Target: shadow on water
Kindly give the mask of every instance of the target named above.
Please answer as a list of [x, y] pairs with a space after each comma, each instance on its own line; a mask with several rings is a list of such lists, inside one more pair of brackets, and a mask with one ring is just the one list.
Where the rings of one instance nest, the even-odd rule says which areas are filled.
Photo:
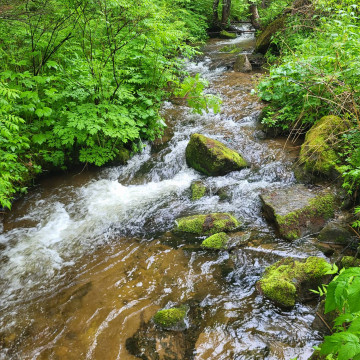
[[[0, 242], [0, 325], [0, 359], [134, 359], [136, 343], [147, 347], [143, 359], [289, 359], [297, 355], [301, 359], [307, 359], [320, 336], [310, 328], [315, 313], [312, 305], [297, 305], [292, 311], [283, 311], [265, 300], [256, 292], [254, 285], [266, 266], [285, 256], [304, 257], [317, 252], [306, 242], [291, 244], [280, 241], [261, 216], [259, 194], [263, 189], [284, 187], [295, 182], [291, 167], [297, 154], [297, 148], [283, 139], [265, 140], [258, 128], [258, 118], [262, 106], [251, 93], [260, 75], [259, 71], [244, 74], [234, 72], [221, 65], [223, 60], [229, 61], [229, 56], [220, 50], [226, 45], [239, 46], [242, 52], [249, 53], [254, 43], [253, 33], [246, 33], [233, 40], [212, 39], [204, 49], [204, 57], [185, 64], [190, 73], [199, 73], [210, 82], [209, 92], [220, 94], [224, 101], [221, 114], [192, 114], [186, 107], [166, 102], [161, 112], [169, 124], [164, 137], [131, 159], [126, 166], [46, 179], [15, 206], [12, 212], [4, 219]], [[175, 219], [185, 215], [218, 211], [231, 213], [244, 221], [245, 228], [239, 236], [246, 236], [246, 243], [228, 252], [206, 252], [199, 248], [200, 238], [180, 238], [171, 233]], [[242, 154], [252, 167], [221, 177], [206, 177], [187, 167], [184, 154], [190, 135], [196, 132], [218, 139]], [[187, 303], [190, 310], [187, 329], [183, 332], [159, 332], [150, 320], [158, 309]], [[194, 202], [189, 198], [191, 182], [201, 179], [211, 191], [207, 196]], [[226, 198], [218, 195], [220, 190], [226, 192]], [[162, 351], [170, 348], [172, 355]]]

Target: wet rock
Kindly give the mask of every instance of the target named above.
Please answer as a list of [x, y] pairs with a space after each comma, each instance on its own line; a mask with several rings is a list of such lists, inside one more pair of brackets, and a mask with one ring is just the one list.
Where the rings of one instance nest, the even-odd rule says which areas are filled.
[[145, 360], [183, 360], [192, 358], [193, 353], [197, 337], [202, 330], [201, 326], [199, 326], [202, 314], [199, 308], [196, 304], [189, 304], [189, 309], [188, 313], [189, 321], [188, 325], [186, 329], [182, 328], [181, 331], [172, 329], [165, 329], [156, 325], [153, 321], [147, 323], [143, 322], [140, 327], [134, 335], [126, 341], [126, 347], [130, 354]]
[[253, 71], [252, 70], [252, 66], [246, 54], [239, 54], [236, 58], [234, 65], [234, 71], [238, 72], [242, 72], [244, 73]]
[[229, 240], [229, 236], [226, 233], [222, 232], [213, 235], [204, 240], [201, 245], [203, 248], [210, 249], [219, 250], [226, 249], [227, 244]]
[[265, 54], [269, 48], [271, 43], [271, 40], [273, 36], [277, 31], [281, 30], [284, 26], [286, 18], [286, 16], [282, 16], [275, 20], [266, 27], [257, 38], [256, 41], [255, 49], [255, 53], [260, 53]]
[[223, 47], [219, 50], [221, 52], [233, 54], [237, 54], [243, 51], [243, 49], [236, 44], [230, 44], [232, 45], [227, 45]]
[[263, 209], [265, 217], [269, 220], [275, 222], [277, 228], [281, 237], [288, 240], [293, 240], [309, 234], [318, 232], [325, 225], [326, 221], [334, 216], [335, 199], [334, 195], [326, 191], [321, 192], [316, 195], [316, 193], [308, 189], [303, 185], [296, 185], [286, 189], [281, 189], [273, 191], [266, 191], [260, 196], [263, 204]]
[[130, 158], [130, 152], [128, 149], [124, 148], [119, 148], [118, 151], [117, 156], [116, 154], [115, 162], [121, 164], [121, 165], [125, 165], [128, 161]]
[[353, 239], [353, 235], [349, 228], [347, 224], [344, 224], [337, 221], [332, 221], [325, 225], [325, 226], [320, 232], [318, 238], [320, 242], [346, 245], [350, 243]]
[[188, 166], [189, 166], [209, 176], [219, 176], [224, 175], [232, 171], [240, 170], [248, 166], [247, 164], [240, 154], [235, 151], [230, 149], [220, 142], [199, 134], [192, 134], [186, 149], [186, 159]]
[[315, 289], [326, 281], [326, 273], [332, 266], [322, 258], [314, 257], [310, 257], [304, 262], [297, 261], [292, 258], [285, 258], [266, 268], [261, 280], [257, 282], [256, 286], [260, 293], [277, 304], [284, 307], [293, 307], [297, 301], [308, 301], [315, 295], [308, 290]]
[[175, 231], [196, 234], [200, 235], [215, 234], [221, 232], [226, 232], [231, 231], [237, 229], [240, 225], [239, 221], [234, 217], [227, 213], [214, 213], [206, 215], [195, 215], [187, 217], [180, 218], [176, 220], [176, 226]]
[[219, 200], [222, 201], [230, 200], [231, 198], [230, 190], [229, 186], [227, 186], [225, 187], [220, 188], [216, 191], [215, 195], [219, 196]]
[[154, 315], [153, 319], [155, 323], [156, 324], [166, 329], [171, 328], [177, 327], [177, 328], [181, 327], [185, 327], [184, 320], [186, 316], [187, 310], [188, 309], [184, 306], [177, 308], [173, 308], [160, 310]]
[[306, 134], [305, 141], [301, 147], [300, 156], [300, 163], [303, 163], [305, 172], [313, 173], [335, 178], [339, 176], [340, 172], [337, 164], [339, 157], [338, 157], [336, 148], [340, 138], [341, 134], [349, 128], [349, 123], [336, 116], [325, 116], [318, 121]]
[[253, 68], [260, 68], [264, 65], [265, 61], [264, 55], [259, 53], [257, 54], [248, 54], [248, 58]]
[[360, 259], [358, 259], [352, 256], [343, 256], [340, 262], [340, 268], [344, 268], [346, 269], [352, 267], [356, 267], [360, 266]]
[[204, 197], [207, 191], [207, 189], [205, 185], [204, 185], [202, 181], [196, 181], [191, 184], [191, 200], [196, 201], [194, 200], [198, 200], [203, 197]]
[[219, 35], [220, 38], [227, 39], [235, 39], [237, 37], [236, 33], [231, 33], [224, 30], [222, 30]]

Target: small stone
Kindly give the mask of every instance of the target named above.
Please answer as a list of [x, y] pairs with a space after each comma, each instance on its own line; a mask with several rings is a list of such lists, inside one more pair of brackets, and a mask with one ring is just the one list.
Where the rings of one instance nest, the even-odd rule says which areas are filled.
[[204, 248], [218, 250], [226, 249], [226, 246], [229, 240], [229, 236], [226, 233], [222, 232], [213, 235], [204, 240], [201, 245]]
[[164, 309], [157, 312], [153, 318], [154, 322], [158, 325], [165, 328], [169, 328], [173, 327], [177, 325], [183, 325], [185, 317], [186, 317], [187, 309], [185, 306], [181, 306], [183, 307], [176, 308]]
[[236, 58], [234, 65], [234, 71], [244, 73], [253, 71], [252, 70], [252, 66], [246, 54], [239, 54]]

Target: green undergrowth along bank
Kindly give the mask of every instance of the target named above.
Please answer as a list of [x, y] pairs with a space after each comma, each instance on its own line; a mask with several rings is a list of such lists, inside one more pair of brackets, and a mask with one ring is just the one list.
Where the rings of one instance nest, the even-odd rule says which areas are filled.
[[302, 11], [296, 11], [288, 18], [284, 29], [277, 33], [273, 38], [273, 46], [267, 54], [268, 61], [274, 64], [270, 66], [269, 73], [258, 85], [258, 95], [268, 104], [263, 113], [262, 123], [269, 127], [275, 127], [286, 133], [298, 134], [303, 133], [324, 116], [331, 115], [339, 116], [343, 121], [351, 124], [350, 129], [344, 133], [342, 143], [337, 142], [337, 152], [340, 156], [338, 167], [344, 178], [344, 185], [348, 192], [354, 195], [360, 183], [360, 154], [358, 148], [360, 141], [360, 106], [360, 85], [359, 81], [360, 57], [360, 37], [359, 4], [349, 0], [338, 3], [321, 1], [307, 2], [306, 7], [301, 7]]
[[0, 195], [0, 206], [10, 208], [12, 199], [15, 193], [26, 191], [28, 180], [43, 169], [49, 170], [65, 168], [83, 163], [99, 166], [115, 161], [123, 162], [127, 157], [126, 153], [142, 150], [144, 141], [151, 141], [160, 136], [166, 124], [159, 114], [161, 103], [175, 92], [186, 99], [198, 112], [214, 107], [218, 110], [218, 98], [202, 95], [202, 91], [207, 84], [201, 78], [187, 78], [183, 68], [183, 58], [192, 57], [197, 51], [190, 43], [205, 40], [208, 23], [204, 1], [182, 1], [148, 0], [144, 1], [104, 0], [97, 1], [81, 0], [61, 1], [57, 0], [19, 1], [8, 1], [1, 7], [0, 38], [0, 148], [1, 156]]

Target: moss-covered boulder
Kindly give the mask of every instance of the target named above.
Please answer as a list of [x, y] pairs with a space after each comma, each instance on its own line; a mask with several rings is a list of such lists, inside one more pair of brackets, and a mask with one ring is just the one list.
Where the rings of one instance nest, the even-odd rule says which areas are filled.
[[236, 151], [230, 149], [220, 142], [204, 136], [200, 134], [193, 134], [186, 148], [186, 159], [188, 166], [189, 166], [209, 176], [219, 176], [224, 175], [232, 171], [240, 170], [248, 166], [246, 162]]
[[297, 261], [291, 258], [285, 258], [266, 268], [263, 276], [257, 283], [257, 288], [262, 295], [279, 305], [285, 307], [293, 307], [297, 301], [306, 301], [312, 298], [312, 293], [308, 290], [315, 289], [326, 281], [326, 273], [332, 266], [322, 258], [314, 257], [310, 257], [304, 262]]
[[252, 70], [252, 66], [246, 54], [239, 54], [236, 58], [234, 65], [234, 71], [238, 72], [242, 72], [244, 73], [253, 71]]
[[239, 228], [240, 224], [238, 220], [230, 214], [226, 213], [211, 213], [213, 214], [201, 215], [195, 215], [187, 217], [180, 218], [176, 220], [176, 226], [175, 231], [195, 234], [200, 235], [206, 235], [215, 234], [221, 232], [226, 232], [234, 230]]
[[327, 220], [334, 216], [335, 196], [329, 192], [325, 191], [319, 192], [312, 191], [308, 189], [303, 185], [296, 185], [286, 189], [281, 189], [273, 191], [266, 191], [260, 196], [262, 201], [264, 214], [267, 219], [275, 223], [281, 237], [288, 240], [294, 240], [303, 236], [317, 232], [323, 228]]
[[343, 256], [340, 262], [340, 268], [344, 268], [346, 269], [352, 267], [359, 267], [360, 265], [360, 259], [358, 259], [352, 256]]
[[161, 310], [156, 313], [153, 318], [154, 322], [158, 325], [165, 328], [170, 328], [176, 326], [182, 325], [184, 324], [184, 320], [186, 316], [187, 310], [186, 306], [182, 306], [182, 307], [166, 309]]
[[209, 249], [220, 250], [225, 249], [227, 244], [229, 240], [229, 236], [226, 233], [222, 232], [213, 235], [204, 240], [201, 245], [204, 248]]
[[273, 35], [284, 27], [286, 18], [286, 16], [281, 16], [268, 25], [260, 34], [257, 38], [256, 40], [255, 49], [255, 53], [258, 52], [264, 54], [266, 53], [270, 46]]
[[200, 198], [204, 197], [207, 191], [207, 189], [205, 185], [204, 185], [202, 181], [196, 181], [191, 184], [191, 200], [195, 201], [200, 199]]
[[303, 164], [306, 172], [318, 174], [325, 176], [333, 176], [335, 177], [339, 175], [338, 166], [338, 160], [339, 160], [337, 148], [339, 143], [340, 137], [349, 127], [349, 123], [336, 116], [325, 116], [318, 121], [306, 134], [305, 141], [301, 147], [300, 156], [300, 163]]
[[223, 30], [219, 33], [219, 37], [225, 39], [235, 39], [237, 37], [236, 33], [231, 33], [224, 30]]

